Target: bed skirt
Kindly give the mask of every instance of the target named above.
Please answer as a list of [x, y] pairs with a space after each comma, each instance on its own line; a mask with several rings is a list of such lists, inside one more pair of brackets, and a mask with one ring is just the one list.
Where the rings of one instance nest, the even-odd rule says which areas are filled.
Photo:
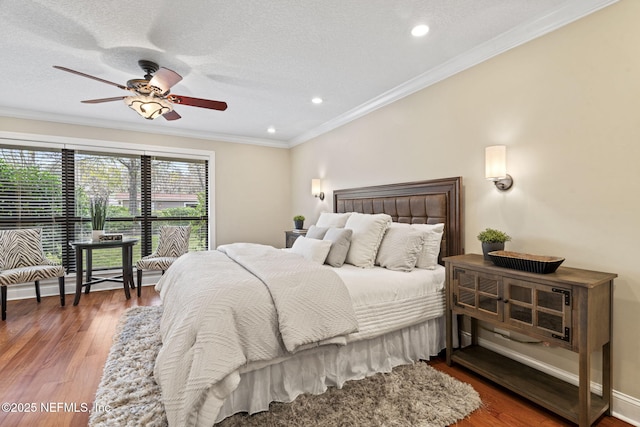
[[239, 412], [255, 413], [268, 410], [271, 402], [291, 402], [301, 393], [321, 394], [331, 386], [341, 388], [346, 381], [361, 379], [379, 372], [390, 372], [393, 367], [413, 363], [419, 360], [426, 360], [438, 354], [446, 345], [444, 316], [371, 339], [349, 343], [345, 346], [331, 345], [304, 351], [271, 364], [251, 365], [242, 370], [239, 386], [224, 402], [216, 422]]

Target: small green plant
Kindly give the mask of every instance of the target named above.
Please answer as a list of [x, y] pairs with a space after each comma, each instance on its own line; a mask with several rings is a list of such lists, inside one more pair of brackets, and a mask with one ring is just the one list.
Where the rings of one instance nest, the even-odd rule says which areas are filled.
[[507, 234], [501, 231], [495, 229], [487, 228], [485, 230], [479, 233], [477, 237], [480, 242], [485, 243], [503, 243], [511, 240], [511, 237]]
[[306, 218], [302, 215], [297, 215], [293, 217], [293, 220], [296, 221], [305, 221]]
[[92, 230], [104, 230], [105, 223], [107, 214], [108, 204], [108, 196], [104, 195], [96, 195], [90, 199], [90, 213], [92, 224]]

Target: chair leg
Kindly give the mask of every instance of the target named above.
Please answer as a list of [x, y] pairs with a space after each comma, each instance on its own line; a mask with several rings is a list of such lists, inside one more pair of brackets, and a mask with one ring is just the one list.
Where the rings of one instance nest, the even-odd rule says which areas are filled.
[[59, 288], [60, 300], [61, 306], [65, 306], [65, 280], [64, 276], [60, 276], [62, 277], [59, 277]]
[[35, 281], [35, 285], [36, 297], [38, 303], [40, 303], [41, 302], [41, 298], [40, 291], [39, 281]]
[[143, 270], [138, 268], [137, 271], [137, 283], [138, 289], [140, 289], [142, 285], [142, 282]]
[[7, 286], [0, 286], [1, 290], [1, 303], [2, 317], [2, 321], [6, 321], [6, 314], [7, 294]]

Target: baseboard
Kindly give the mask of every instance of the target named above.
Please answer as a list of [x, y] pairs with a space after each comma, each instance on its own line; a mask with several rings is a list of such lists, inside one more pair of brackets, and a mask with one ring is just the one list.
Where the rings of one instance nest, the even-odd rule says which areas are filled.
[[[574, 374], [560, 369], [554, 366], [540, 361], [531, 357], [482, 338], [478, 338], [478, 344], [497, 353], [515, 360], [523, 364], [577, 386], [579, 381], [578, 376]], [[613, 389], [612, 416], [622, 420], [635, 426], [640, 427], [640, 399], [622, 393]], [[469, 333], [462, 331], [461, 336], [462, 345], [466, 346], [471, 344], [471, 337]], [[591, 390], [596, 393], [602, 393], [602, 388], [600, 383], [591, 382]]]
[[[33, 282], [24, 284], [7, 286], [7, 300], [31, 299], [35, 299], [35, 287]], [[58, 278], [40, 281], [40, 291], [42, 297], [55, 296], [59, 296], [59, 291]], [[123, 289], [123, 284], [115, 282], [104, 282], [91, 286], [91, 292], [118, 289]], [[160, 277], [160, 272], [151, 271], [143, 275], [143, 286], [155, 285]], [[75, 289], [76, 283], [74, 274], [65, 276], [65, 295], [75, 294]]]

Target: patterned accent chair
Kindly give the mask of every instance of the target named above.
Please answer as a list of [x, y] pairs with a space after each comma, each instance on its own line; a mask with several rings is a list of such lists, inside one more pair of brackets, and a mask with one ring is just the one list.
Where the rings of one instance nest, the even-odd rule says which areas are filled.
[[0, 230], [0, 281], [2, 305], [2, 321], [6, 320], [7, 286], [35, 281], [35, 286], [37, 302], [41, 301], [39, 281], [43, 279], [58, 277], [61, 307], [65, 305], [65, 284], [64, 279], [65, 271], [63, 267], [46, 258], [42, 246], [42, 229], [20, 229], [18, 230]]
[[172, 264], [178, 257], [188, 252], [191, 226], [161, 226], [160, 229], [158, 247], [153, 253], [140, 259], [136, 264], [137, 274], [137, 285], [138, 283], [137, 296], [141, 295], [142, 274], [144, 270], [161, 270], [163, 274]]

